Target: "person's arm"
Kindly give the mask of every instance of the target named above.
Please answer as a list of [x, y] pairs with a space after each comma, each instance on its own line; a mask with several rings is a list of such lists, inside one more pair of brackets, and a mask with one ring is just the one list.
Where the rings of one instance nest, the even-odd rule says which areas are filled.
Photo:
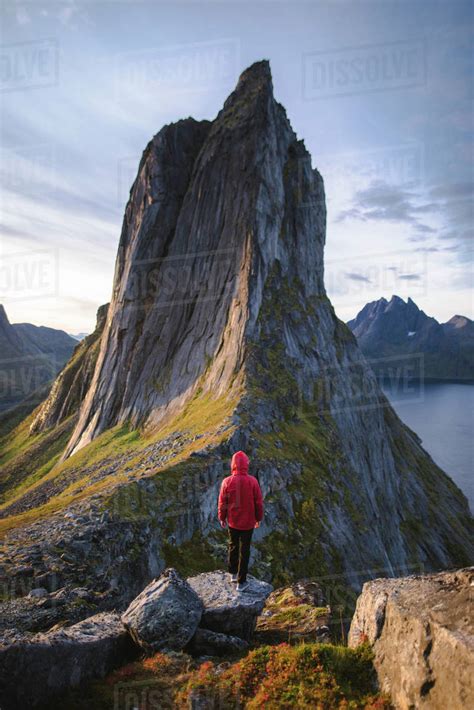
[[258, 523], [262, 522], [264, 510], [263, 503], [263, 499], [260, 487], [257, 479], [254, 479], [255, 483], [254, 484], [254, 496], [255, 516]]
[[226, 479], [224, 479], [221, 486], [218, 503], [218, 517], [220, 522], [224, 527], [227, 519], [228, 505], [228, 497], [227, 492]]

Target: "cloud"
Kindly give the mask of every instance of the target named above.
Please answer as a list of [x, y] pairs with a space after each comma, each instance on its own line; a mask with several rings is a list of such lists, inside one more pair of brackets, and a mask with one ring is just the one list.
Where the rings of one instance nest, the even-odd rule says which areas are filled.
[[[414, 250], [421, 252], [430, 253], [456, 251], [458, 261], [469, 262], [472, 258], [472, 242], [474, 234], [474, 182], [469, 180], [434, 185], [427, 189], [424, 194], [378, 180], [372, 182], [366, 187], [355, 191], [348, 206], [339, 212], [336, 221], [356, 220], [367, 224], [371, 222], [375, 224], [381, 221], [397, 224], [409, 229], [404, 236], [410, 242], [424, 244]], [[431, 224], [426, 223], [425, 217], [430, 217]], [[445, 247], [448, 241], [449, 248]]]
[[400, 274], [396, 277], [401, 280], [412, 281], [417, 281], [421, 279], [421, 275], [419, 274]]
[[354, 193], [351, 206], [340, 212], [335, 221], [339, 222], [349, 219], [355, 219], [363, 221], [385, 221], [409, 225], [418, 232], [422, 234], [429, 234], [435, 231], [431, 226], [419, 221], [419, 215], [436, 213], [440, 209], [436, 201], [422, 202], [419, 195], [414, 192], [380, 180], [370, 182], [369, 186]]
[[19, 6], [16, 10], [16, 17], [17, 23], [21, 26], [31, 23], [31, 19], [25, 7]]
[[364, 282], [369, 283], [371, 283], [371, 279], [361, 274], [350, 272], [345, 272], [345, 277], [351, 280]]
[[447, 240], [456, 242], [464, 248], [473, 241], [474, 231], [473, 227], [474, 223], [474, 181], [464, 181], [463, 182], [449, 183], [431, 188], [430, 195], [437, 200], [443, 215], [443, 224], [438, 235], [438, 239], [443, 241]]
[[423, 224], [419, 224], [415, 226], [417, 230], [418, 231], [422, 233], [434, 233], [437, 231], [428, 225]]

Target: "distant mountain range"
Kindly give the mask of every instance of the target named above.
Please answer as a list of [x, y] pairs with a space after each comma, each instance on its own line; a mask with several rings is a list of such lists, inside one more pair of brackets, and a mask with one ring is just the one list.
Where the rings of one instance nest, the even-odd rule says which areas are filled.
[[8, 409], [30, 396], [34, 392], [53, 379], [69, 359], [74, 349], [79, 344], [76, 340], [63, 331], [43, 326], [37, 326], [27, 323], [11, 324], [3, 306], [0, 304], [0, 412]]
[[394, 294], [389, 302], [384, 298], [368, 303], [348, 325], [354, 333], [362, 350], [379, 376], [387, 379], [397, 370], [399, 374], [402, 370], [412, 373], [413, 377], [423, 377], [427, 379], [465, 381], [474, 380], [474, 322], [465, 316], [455, 315], [447, 323], [439, 323], [435, 318], [428, 316], [409, 297], [407, 302]]

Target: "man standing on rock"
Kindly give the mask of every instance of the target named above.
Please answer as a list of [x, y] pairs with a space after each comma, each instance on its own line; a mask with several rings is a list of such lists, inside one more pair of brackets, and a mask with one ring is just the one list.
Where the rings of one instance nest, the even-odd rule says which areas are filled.
[[257, 478], [248, 474], [249, 464], [249, 459], [243, 451], [237, 451], [232, 458], [231, 469], [232, 475], [225, 478], [222, 483], [218, 503], [218, 516], [223, 529], [228, 524], [229, 531], [228, 568], [232, 581], [237, 583], [237, 591], [243, 591], [249, 586], [246, 580], [253, 529], [258, 527], [263, 517], [263, 500], [261, 490]]

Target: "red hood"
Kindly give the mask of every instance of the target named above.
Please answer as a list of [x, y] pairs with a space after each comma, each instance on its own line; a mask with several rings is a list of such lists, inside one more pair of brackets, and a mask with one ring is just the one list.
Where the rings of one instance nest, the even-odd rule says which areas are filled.
[[232, 474], [247, 474], [249, 466], [249, 460], [246, 454], [242, 451], [239, 451], [234, 454], [232, 458], [231, 469]]

